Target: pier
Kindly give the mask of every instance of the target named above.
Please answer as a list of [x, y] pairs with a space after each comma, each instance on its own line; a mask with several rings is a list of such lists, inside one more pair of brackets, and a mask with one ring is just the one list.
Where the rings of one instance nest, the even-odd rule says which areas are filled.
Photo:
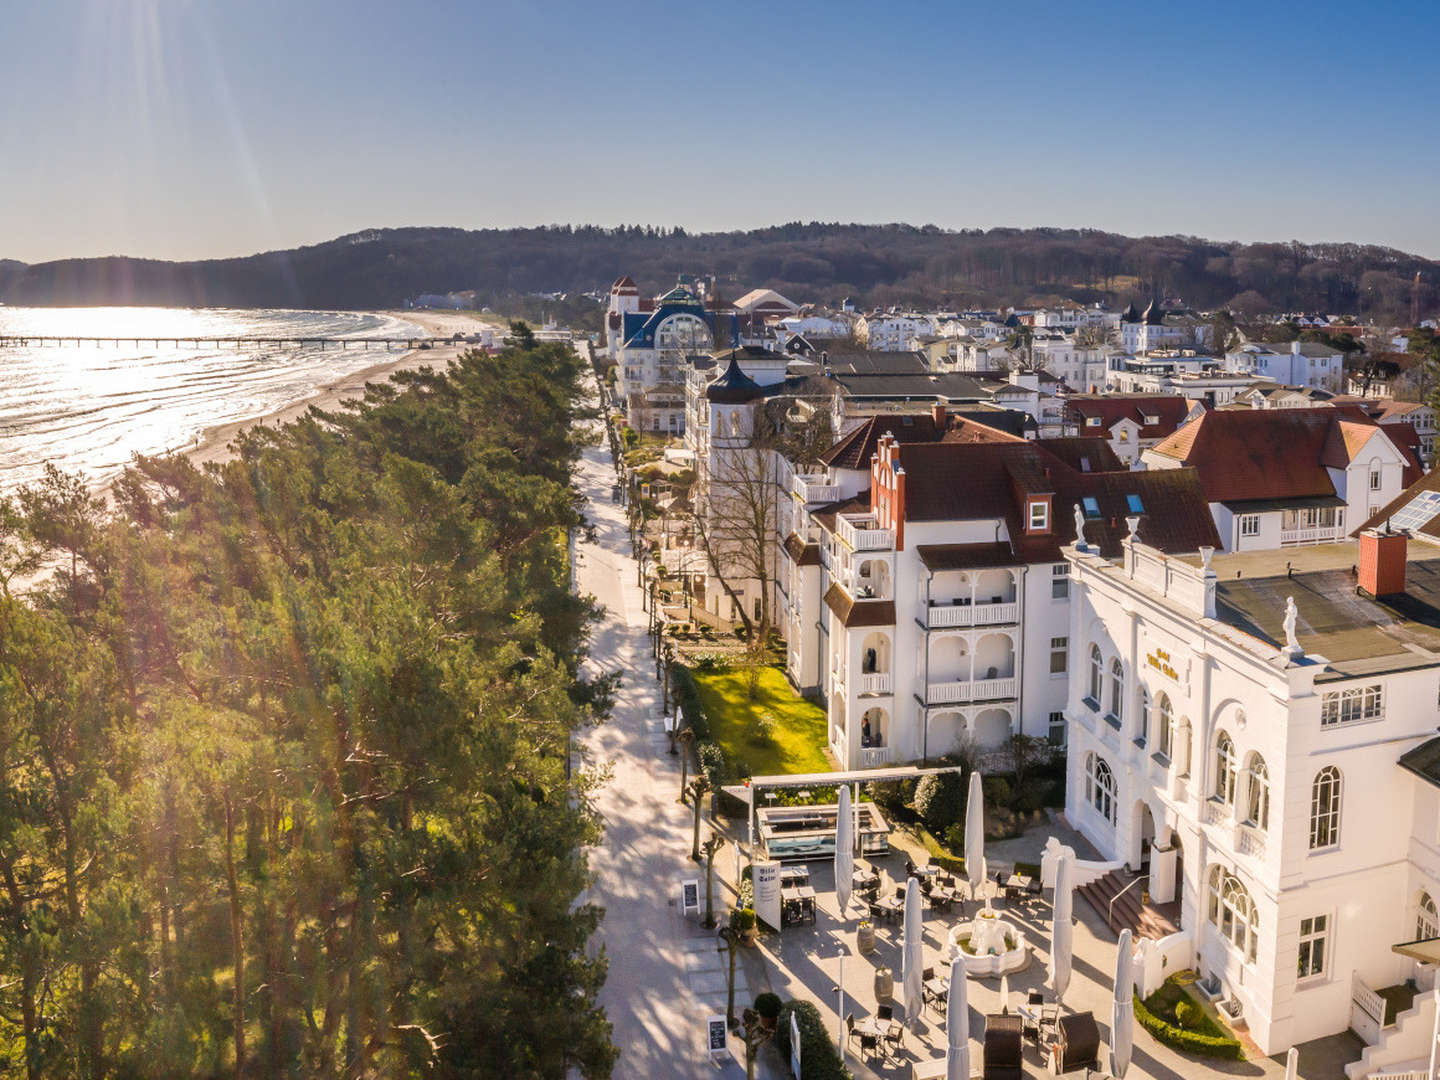
[[27, 334], [23, 335], [0, 335], [0, 348], [11, 347], [83, 346], [88, 344], [138, 347], [148, 344], [157, 349], [162, 346], [203, 348], [293, 348], [314, 347], [363, 348], [408, 349], [429, 348], [436, 344], [461, 344], [463, 340], [426, 337], [239, 337], [214, 337], [126, 336], [120, 337]]

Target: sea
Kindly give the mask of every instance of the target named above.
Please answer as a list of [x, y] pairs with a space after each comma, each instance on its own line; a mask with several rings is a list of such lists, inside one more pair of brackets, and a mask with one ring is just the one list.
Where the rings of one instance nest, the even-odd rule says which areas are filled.
[[335, 380], [402, 354], [374, 348], [305, 347], [267, 348], [153, 343], [144, 337], [427, 337], [426, 331], [400, 319], [381, 314], [284, 310], [126, 308], [29, 308], [0, 306], [0, 336], [23, 334], [132, 338], [132, 342], [31, 347], [0, 347], [0, 493], [42, 476], [45, 462], [82, 475], [97, 486], [114, 478], [137, 453], [158, 454], [193, 447], [210, 426], [259, 417], [313, 394]]

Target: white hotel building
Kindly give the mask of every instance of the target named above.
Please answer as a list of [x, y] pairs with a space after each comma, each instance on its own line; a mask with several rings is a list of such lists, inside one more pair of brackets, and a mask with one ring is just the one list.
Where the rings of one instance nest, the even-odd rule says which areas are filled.
[[[1362, 1058], [1346, 1069], [1352, 1077], [1385, 1074], [1427, 1055], [1433, 1020], [1434, 967], [1411, 957], [1432, 957], [1437, 935], [1436, 899], [1440, 896], [1440, 558], [1407, 560], [1404, 536], [1367, 533], [1356, 543], [1217, 556], [1168, 557], [1141, 542], [1126, 539], [1119, 564], [1076, 545], [1065, 551], [1071, 567], [1069, 736], [1067, 818], [1103, 855], [1149, 874], [1146, 885], [1156, 905], [1178, 900], [1179, 933], [1155, 942], [1172, 970], [1194, 965], [1204, 989], [1238, 1016], [1265, 1054], [1353, 1027], [1368, 1044]], [[1381, 990], [1393, 999], [1388, 1016]]]

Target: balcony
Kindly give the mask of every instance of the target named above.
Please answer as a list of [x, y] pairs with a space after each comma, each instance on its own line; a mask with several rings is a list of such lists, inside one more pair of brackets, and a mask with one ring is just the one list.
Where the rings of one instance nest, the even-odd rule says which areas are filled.
[[1266, 835], [1262, 830], [1252, 825], [1243, 823], [1236, 826], [1235, 848], [1240, 854], [1250, 856], [1260, 860], [1265, 859], [1266, 849]]
[[894, 544], [893, 533], [890, 529], [880, 528], [874, 516], [866, 513], [866, 515], [841, 515], [837, 522], [838, 537], [854, 551], [882, 551], [892, 549]]
[[1324, 526], [1307, 528], [1281, 529], [1281, 546], [1299, 546], [1344, 541], [1347, 535], [1347, 529], [1343, 526]]
[[1229, 815], [1229, 808], [1223, 803], [1213, 798], [1205, 801], [1202, 806], [1202, 821], [1206, 824], [1219, 824], [1225, 821]]
[[927, 608], [927, 627], [932, 629], [1007, 624], [1018, 622], [1018, 602], [1003, 603], [952, 604], [933, 604]]
[[792, 479], [791, 491], [802, 502], [808, 505], [834, 502], [840, 500], [840, 488], [838, 484], [827, 482], [827, 478], [822, 475], [807, 476], [802, 474], [796, 474]]
[[1016, 694], [1017, 680], [1013, 677], [966, 681], [930, 683], [926, 689], [926, 704], [946, 704], [1014, 698]]
[[891, 747], [885, 746], [878, 747], [865, 747], [860, 749], [860, 767], [863, 769], [884, 767], [889, 765], [891, 761]]
[[890, 672], [862, 674], [859, 679], [859, 692], [863, 694], [887, 694], [892, 692], [893, 686], [893, 676]]

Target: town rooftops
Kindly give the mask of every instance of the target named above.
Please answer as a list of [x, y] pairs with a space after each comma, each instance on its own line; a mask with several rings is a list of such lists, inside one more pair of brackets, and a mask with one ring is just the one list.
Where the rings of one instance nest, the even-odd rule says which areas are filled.
[[868, 469], [880, 438], [888, 433], [901, 443], [1012, 441], [1024, 441], [1010, 427], [1018, 426], [1011, 421], [1017, 420], [1023, 431], [1023, 415], [1007, 410], [947, 413], [942, 424], [937, 425], [934, 413], [899, 413], [872, 417], [840, 439], [820, 456], [820, 461], [835, 469]]
[[[1130, 420], [1140, 426], [1139, 439], [1161, 439], [1173, 433], [1184, 421], [1195, 403], [1175, 394], [1111, 394], [1099, 395], [1077, 394], [1066, 398], [1067, 416], [1073, 422], [1087, 427], [1086, 421], [1094, 418], [1100, 420], [1099, 428], [1107, 431], [1122, 420]], [[1147, 423], [1147, 418], [1154, 418], [1156, 423]]]
[[1402, 754], [1398, 760], [1401, 767], [1436, 787], [1440, 787], [1440, 736], [1436, 736]]
[[705, 394], [708, 401], [724, 404], [741, 404], [765, 397], [765, 391], [752, 379], [742, 371], [739, 365], [739, 350], [731, 350], [727, 369], [706, 387]]
[[844, 387], [846, 396], [859, 399], [882, 399], [928, 401], [982, 401], [991, 398], [991, 392], [975, 379], [960, 373], [935, 374], [926, 372], [894, 374], [848, 374], [835, 370], [832, 363], [832, 377]]
[[[1318, 682], [1440, 665], [1440, 558], [1423, 548], [1411, 547], [1407, 561], [1405, 594], [1376, 600], [1357, 592], [1358, 542], [1214, 555], [1210, 564], [1217, 574], [1217, 620], [1279, 649], [1285, 639], [1283, 625], [1286, 599], [1293, 596], [1298, 610], [1297, 640], [1308, 655], [1324, 657], [1328, 670], [1316, 676]], [[1199, 557], [1183, 556], [1185, 562], [1199, 565]]]
[[1406, 531], [1413, 537], [1440, 545], [1440, 470], [1432, 470], [1411, 484], [1398, 496], [1356, 529], [1352, 535], [1369, 528], [1384, 528], [1387, 524], [1393, 529]]

